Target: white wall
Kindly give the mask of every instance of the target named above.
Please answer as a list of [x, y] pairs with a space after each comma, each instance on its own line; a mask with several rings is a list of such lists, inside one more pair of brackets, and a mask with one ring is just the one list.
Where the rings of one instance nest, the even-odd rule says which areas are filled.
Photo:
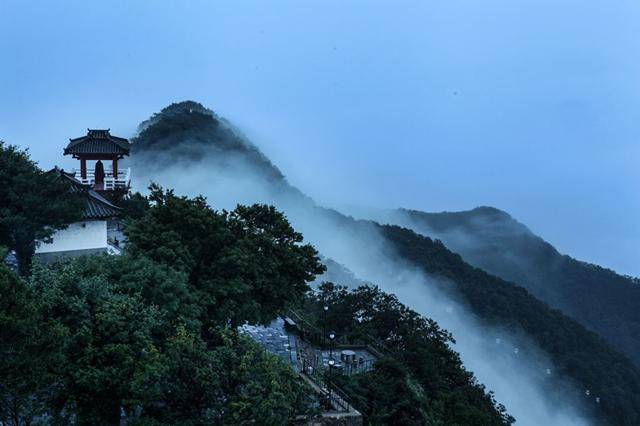
[[104, 220], [93, 220], [74, 223], [70, 225], [67, 229], [57, 231], [53, 236], [53, 241], [50, 243], [41, 243], [35, 253], [46, 253], [66, 251], [102, 248], [107, 248], [107, 222]]

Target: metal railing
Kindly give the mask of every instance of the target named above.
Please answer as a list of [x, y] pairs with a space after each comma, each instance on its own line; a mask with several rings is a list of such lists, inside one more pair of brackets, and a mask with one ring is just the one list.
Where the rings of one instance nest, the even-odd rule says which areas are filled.
[[343, 412], [350, 412], [355, 410], [355, 407], [350, 403], [350, 399], [346, 392], [345, 392], [329, 379], [327, 372], [323, 371], [317, 372], [313, 374], [308, 374], [301, 371], [299, 374], [307, 379], [313, 384], [318, 395], [318, 401], [321, 407], [324, 411]]
[[[300, 338], [297, 348], [298, 365], [300, 369], [300, 374], [306, 377], [321, 389], [320, 402], [324, 409], [341, 412], [348, 412], [356, 409], [352, 402], [354, 399], [347, 394], [344, 390], [337, 386], [333, 380], [329, 380], [329, 368], [336, 375], [344, 374], [348, 375], [367, 372], [372, 370], [375, 362], [372, 358], [362, 362], [342, 363], [341, 368], [332, 367], [325, 365], [322, 351], [318, 349], [323, 344], [322, 331], [297, 311], [291, 309], [287, 311], [289, 323], [285, 320], [285, 324], [299, 334]], [[359, 344], [339, 345], [332, 345], [337, 352], [341, 349], [365, 349], [377, 358], [385, 356], [397, 357], [397, 354], [383, 343], [364, 332], [358, 336]], [[371, 411], [371, 405], [366, 401], [357, 400], [362, 409]]]
[[[388, 356], [397, 357], [397, 353], [382, 342], [367, 333], [361, 333], [350, 345], [342, 345], [338, 344], [334, 345], [334, 349], [361, 347], [367, 350], [377, 357]], [[289, 309], [286, 314], [293, 319], [296, 323], [297, 330], [300, 334], [302, 339], [322, 347], [324, 342], [322, 331], [314, 325], [301, 314], [293, 309]]]
[[[336, 363], [333, 367], [337, 374], [349, 376], [368, 372], [373, 370], [373, 367], [375, 363], [375, 359], [357, 360], [348, 362], [338, 359]], [[298, 363], [299, 368], [308, 373], [314, 371], [321, 370], [326, 367], [322, 354], [317, 352], [313, 353], [303, 346], [299, 346], [297, 354], [299, 358]], [[337, 351], [344, 348], [352, 349], [356, 348], [352, 345], [336, 346]], [[370, 350], [371, 349], [363, 346], [362, 349]]]
[[[114, 176], [112, 168], [105, 168], [104, 172], [105, 172], [103, 187], [104, 190], [125, 189], [129, 186], [131, 175], [131, 169], [127, 168], [122, 170], [118, 170], [117, 176]], [[81, 171], [76, 169], [74, 172], [74, 177], [85, 185], [95, 185], [95, 169], [87, 169], [85, 179], [81, 175]]]
[[321, 403], [325, 409], [329, 411], [348, 412], [355, 410], [355, 408], [349, 403], [349, 399], [345, 392], [340, 389], [339, 387], [332, 383], [330, 384], [325, 384], [325, 387], [331, 391], [328, 391], [321, 397], [322, 399]]

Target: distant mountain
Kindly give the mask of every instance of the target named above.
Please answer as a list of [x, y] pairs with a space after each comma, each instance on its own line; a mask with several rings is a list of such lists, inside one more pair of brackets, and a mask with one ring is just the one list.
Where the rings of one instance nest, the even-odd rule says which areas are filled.
[[384, 220], [411, 229], [420, 234], [441, 240], [450, 249], [460, 254], [467, 262], [488, 272], [509, 281], [517, 282], [538, 298], [568, 315], [589, 329], [597, 332], [615, 347], [624, 353], [640, 367], [640, 279], [620, 275], [611, 270], [577, 260], [558, 252], [555, 248], [503, 211], [490, 207], [480, 207], [469, 211], [433, 213], [409, 210], [400, 210], [387, 214]]
[[[296, 221], [330, 222], [336, 235], [373, 236], [403, 262], [433, 277], [441, 278], [431, 284], [455, 296], [485, 324], [506, 329], [517, 335], [525, 335], [549, 355], [556, 372], [575, 381], [579, 389], [588, 389], [591, 395], [601, 395], [603, 400], [595, 407], [592, 402], [588, 408], [599, 423], [615, 425], [640, 425], [640, 372], [632, 362], [611, 347], [601, 338], [561, 312], [551, 308], [517, 283], [545, 281], [527, 277], [532, 270], [510, 265], [513, 275], [506, 280], [474, 267], [482, 259], [487, 262], [486, 270], [499, 274], [499, 256], [508, 257], [505, 235], [531, 234], [519, 224], [509, 222], [499, 210], [484, 208], [466, 216], [430, 216], [429, 228], [449, 229], [457, 222], [467, 224], [459, 228], [460, 237], [448, 247], [420, 233], [432, 235], [411, 221], [400, 226], [381, 225], [377, 222], [358, 220], [318, 206], [313, 201], [287, 182], [283, 175], [260, 151], [229, 124], [209, 110], [192, 101], [171, 105], [142, 124], [132, 150], [137, 173], [144, 173], [162, 183], [171, 172], [174, 179], [168, 186], [178, 183], [191, 190], [198, 186], [192, 179], [203, 185], [218, 185], [216, 196], [222, 200], [226, 192], [246, 192], [245, 186], [260, 186], [259, 201], [277, 200], [281, 209]], [[336, 250], [368, 253], [377, 241], [356, 238], [353, 246], [330, 245], [332, 237], [323, 235], [321, 229], [310, 240], [325, 238], [326, 246]], [[516, 258], [544, 259], [550, 249], [543, 244], [535, 247], [524, 243]], [[464, 235], [488, 242], [465, 254]], [[595, 282], [601, 275], [590, 275], [590, 269], [600, 274], [600, 268], [584, 266], [580, 271]], [[494, 227], [474, 225], [476, 216], [494, 222]], [[342, 269], [333, 275], [350, 280], [352, 276]], [[255, 179], [245, 182], [240, 181], [246, 173], [251, 173]], [[421, 216], [423, 213], [406, 211], [402, 214]], [[506, 253], [489, 255], [495, 249]], [[176, 163], [185, 171], [175, 172]], [[604, 288], [610, 284], [593, 284]], [[540, 299], [550, 297], [539, 293]], [[580, 300], [584, 294], [575, 294]]]

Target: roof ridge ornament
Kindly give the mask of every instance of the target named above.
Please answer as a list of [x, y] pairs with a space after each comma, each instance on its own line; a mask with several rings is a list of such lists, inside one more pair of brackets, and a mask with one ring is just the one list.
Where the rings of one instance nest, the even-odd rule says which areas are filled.
[[100, 138], [107, 138], [111, 137], [110, 132], [110, 128], [106, 129], [89, 129], [88, 127], [87, 137]]
[[74, 155], [74, 159], [84, 157], [88, 159], [100, 159], [94, 157], [98, 156], [102, 159], [111, 159], [111, 157], [121, 158], [129, 155], [131, 145], [127, 139], [111, 135], [110, 128], [106, 129], [93, 129], [87, 128], [87, 135], [76, 138], [72, 138], [67, 146], [64, 150], [65, 155]]

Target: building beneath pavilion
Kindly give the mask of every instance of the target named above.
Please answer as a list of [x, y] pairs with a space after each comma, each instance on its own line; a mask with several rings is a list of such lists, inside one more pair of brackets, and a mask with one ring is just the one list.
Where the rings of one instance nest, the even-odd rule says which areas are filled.
[[101, 192], [106, 191], [126, 192], [130, 187], [131, 172], [129, 168], [120, 169], [118, 161], [129, 155], [131, 146], [127, 139], [111, 135], [109, 129], [88, 129], [87, 135], [72, 139], [64, 150], [64, 155], [71, 155], [76, 159], [80, 160], [80, 170], [75, 170], [73, 176], [83, 184], [90, 186], [93, 190]]
[[36, 255], [41, 261], [48, 262], [62, 258], [101, 253], [120, 254], [123, 246], [123, 238], [119, 225], [122, 209], [113, 204], [88, 185], [83, 183], [75, 178], [73, 173], [68, 173], [63, 170], [56, 168], [49, 173], [55, 173], [69, 185], [70, 192], [77, 194], [83, 199], [84, 204], [83, 217], [81, 221], [70, 224], [66, 229], [62, 229], [55, 232], [50, 242], [40, 242], [36, 250]]

